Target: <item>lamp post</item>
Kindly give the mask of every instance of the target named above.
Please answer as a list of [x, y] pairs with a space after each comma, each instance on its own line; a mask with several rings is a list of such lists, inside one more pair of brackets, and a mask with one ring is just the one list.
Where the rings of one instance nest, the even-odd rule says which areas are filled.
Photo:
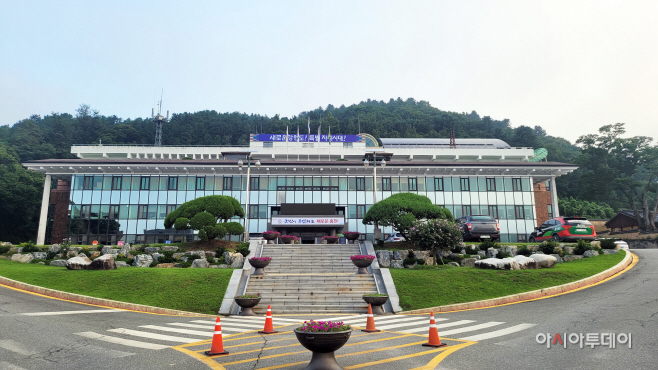
[[[244, 226], [244, 230], [243, 241], [249, 241], [249, 232], [247, 222], [249, 215], [249, 193], [251, 185], [250, 180], [250, 170], [251, 158], [250, 153], [247, 158], [247, 183], [245, 205], [246, 209], [245, 211]], [[241, 169], [243, 166], [243, 161], [240, 159], [237, 164]], [[255, 165], [259, 169], [261, 164], [259, 160], [256, 160]]]
[[[377, 188], [376, 177], [377, 179], [376, 169], [377, 165], [376, 154], [377, 153], [373, 152], [373, 174], [374, 196], [374, 203], [377, 203]], [[386, 166], [386, 160], [382, 158], [380, 164], [381, 168]], [[369, 167], [369, 162], [367, 158], [363, 162], [365, 167]]]

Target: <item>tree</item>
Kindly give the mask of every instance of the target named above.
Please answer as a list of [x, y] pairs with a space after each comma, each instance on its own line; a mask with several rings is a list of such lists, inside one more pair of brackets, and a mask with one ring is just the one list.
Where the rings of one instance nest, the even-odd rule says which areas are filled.
[[[446, 219], [433, 219], [424, 221], [416, 221], [410, 229], [410, 233], [414, 247], [424, 250], [428, 250], [432, 253], [435, 262], [437, 261], [437, 250], [448, 251], [458, 247], [462, 241], [462, 234], [457, 223], [452, 220]], [[442, 254], [438, 254], [438, 256], [443, 264]]]
[[244, 217], [245, 213], [238, 201], [234, 198], [229, 196], [212, 195], [194, 199], [183, 204], [167, 216], [164, 224], [165, 228], [169, 228], [173, 227], [178, 230], [197, 230], [200, 240], [208, 240], [224, 237], [230, 228], [230, 235], [237, 230], [233, 222], [226, 222], [233, 217]]
[[595, 219], [609, 219], [615, 216], [614, 209], [607, 204], [602, 202], [591, 202], [584, 200], [576, 199], [572, 197], [568, 197], [566, 198], [560, 198], [558, 202], [560, 211], [561, 214], [567, 216], [576, 216]]
[[405, 237], [405, 239], [410, 240], [409, 230], [417, 220], [439, 218], [454, 221], [454, 217], [449, 210], [434, 205], [429, 198], [419, 195], [411, 193], [397, 193], [371, 206], [364, 216], [362, 223], [366, 225], [376, 224], [380, 226], [391, 226]]

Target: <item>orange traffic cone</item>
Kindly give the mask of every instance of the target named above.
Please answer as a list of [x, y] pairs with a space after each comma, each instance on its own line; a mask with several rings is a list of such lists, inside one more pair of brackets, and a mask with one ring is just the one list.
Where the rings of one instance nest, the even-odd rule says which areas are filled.
[[230, 352], [223, 350], [223, 343], [220, 319], [221, 318], [217, 317], [215, 327], [212, 343], [210, 351], [205, 351], [204, 353], [206, 356], [225, 355]]
[[272, 320], [271, 307], [272, 306], [268, 305], [265, 324], [264, 327], [263, 331], [259, 331], [259, 333], [264, 334], [269, 334], [276, 333], [279, 331], [274, 331], [273, 324]]
[[367, 332], [380, 332], [381, 330], [376, 329], [371, 304], [369, 304], [368, 312], [367, 317], [367, 322], [366, 329], [362, 329], [362, 331]]
[[432, 312], [430, 316], [429, 335], [429, 339], [428, 343], [424, 344], [421, 345], [423, 346], [436, 347], [442, 347], [447, 345], [445, 344], [441, 344], [440, 339], [433, 314]]

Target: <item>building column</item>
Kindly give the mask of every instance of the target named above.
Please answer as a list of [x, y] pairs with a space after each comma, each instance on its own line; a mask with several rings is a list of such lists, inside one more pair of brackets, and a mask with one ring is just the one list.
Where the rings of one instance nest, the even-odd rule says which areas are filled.
[[551, 181], [551, 200], [553, 211], [553, 217], [559, 217], [560, 215], [558, 204], [557, 190], [556, 187], [555, 176], [553, 176], [550, 181]]
[[38, 245], [44, 245], [45, 241], [45, 237], [49, 204], [50, 193], [51, 183], [51, 175], [46, 174], [44, 184], [41, 209], [39, 221], [38, 231], [36, 243]]

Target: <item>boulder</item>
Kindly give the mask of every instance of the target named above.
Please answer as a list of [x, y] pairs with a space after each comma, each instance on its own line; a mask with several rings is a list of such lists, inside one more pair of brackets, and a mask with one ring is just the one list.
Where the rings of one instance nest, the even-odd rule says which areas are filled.
[[69, 251], [74, 251], [79, 253], [79, 252], [83, 250], [83, 248], [81, 247], [71, 247], [70, 246]]
[[164, 246], [160, 249], [163, 251], [175, 252], [178, 251], [178, 247], [176, 246]]
[[230, 265], [232, 260], [232, 257], [233, 253], [229, 252], [224, 252], [223, 254], [225, 262]]
[[207, 258], [208, 257], [214, 257], [216, 256], [216, 252], [212, 251], [204, 251], [204, 252]]
[[90, 254], [90, 258], [96, 258], [100, 256], [101, 254], [101, 252], [97, 251], [91, 251]]
[[491, 258], [496, 258], [497, 254], [498, 254], [498, 250], [494, 248], [488, 248], [486, 252], [486, 257]]
[[563, 247], [559, 246], [558, 246], [554, 248], [554, 253], [564, 252], [563, 251]]
[[464, 255], [463, 254], [451, 253], [448, 257], [452, 259], [459, 259], [464, 258]]
[[538, 269], [539, 265], [536, 260], [532, 258], [523, 256], [524, 255], [518, 255], [513, 258], [519, 263], [520, 269]]
[[158, 252], [161, 249], [158, 247], [146, 247], [145, 249], [144, 247], [144, 252], [150, 254]]
[[574, 260], [585, 258], [581, 255], [566, 255], [563, 257], [563, 261], [565, 262], [576, 261]]
[[537, 245], [528, 245], [527, 248], [529, 250], [535, 252], [539, 250], [539, 246]]
[[57, 253], [61, 250], [61, 246], [58, 244], [53, 244], [48, 248], [48, 252]]
[[153, 258], [151, 255], [147, 254], [143, 254], [141, 255], [137, 255], [134, 257], [133, 266], [138, 267], [149, 267], [152, 262], [153, 262]]
[[128, 262], [122, 261], [115, 261], [115, 264], [117, 268], [128, 267], [130, 266], [126, 263]]
[[[242, 268], [244, 264], [244, 256], [240, 253], [234, 253], [232, 257], [230, 267], [233, 268]], [[204, 258], [203, 261], [207, 262]]]
[[486, 253], [486, 252], [481, 250], [476, 253], [483, 259], [487, 258]]
[[217, 268], [224, 269], [230, 267], [226, 264], [220, 264], [218, 265], [210, 265], [210, 268]]
[[189, 257], [184, 256], [180, 258], [180, 261], [183, 262], [187, 262], [189, 258]]
[[36, 259], [47, 259], [47, 253], [43, 252], [33, 252], [32, 254], [35, 260]]
[[537, 262], [541, 268], [550, 268], [555, 266], [557, 262], [556, 258], [549, 255], [541, 254], [533, 254], [529, 257], [531, 258], [537, 261]]
[[16, 254], [12, 255], [11, 260], [15, 262], [26, 263], [30, 263], [34, 258], [33, 254], [29, 253], [31, 254]]
[[192, 250], [191, 255], [196, 255], [200, 257], [201, 259], [205, 259], [206, 257], [206, 255], [204, 251], [193, 251]]
[[505, 246], [500, 248], [502, 249], [502, 250], [512, 256], [515, 256], [517, 253], [518, 248], [515, 246]]
[[391, 259], [390, 267], [392, 268], [396, 268], [401, 269], [399, 268], [404, 268], [402, 260], [397, 259], [393, 259], [392, 261]]
[[84, 255], [81, 255], [74, 257], [67, 260], [67, 266], [66, 264], [67, 269], [72, 270], [84, 270], [88, 269], [91, 263], [91, 260]]
[[390, 267], [391, 260], [390, 251], [386, 250], [380, 250], [375, 252], [380, 266], [386, 268], [386, 267]]
[[462, 267], [473, 267], [475, 262], [478, 260], [475, 258], [465, 258], [460, 263]]
[[164, 255], [159, 253], [154, 253], [153, 252], [152, 257], [155, 262], [158, 262], [161, 257], [164, 257]]
[[18, 247], [12, 246], [14, 247], [10, 247], [10, 253], [22, 253], [23, 247]]
[[67, 265], [67, 261], [65, 260], [61, 260], [62, 259], [58, 260], [54, 260], [50, 262], [49, 266], [62, 267], [66, 267]]
[[6, 246], [13, 247], [13, 244], [9, 242], [2, 242], [1, 241], [0, 246]]
[[603, 254], [618, 254], [619, 252], [619, 250], [617, 250], [611, 249], [613, 250], [604, 249], [603, 252]]
[[482, 259], [482, 256], [479, 254], [475, 254], [470, 256], [472, 257], [470, 258], [475, 258], [473, 259], [478, 260]]
[[456, 267], [460, 267], [460, 265], [456, 262], [449, 262], [448, 265]]
[[574, 252], [574, 247], [566, 246], [564, 246], [563, 249], [566, 254], [573, 254]]
[[93, 270], [113, 270], [117, 268], [114, 258], [111, 254], [106, 254], [93, 260], [90, 265], [88, 269]]
[[556, 263], [563, 263], [563, 259], [558, 255], [560, 254], [553, 254], [549, 255], [552, 256], [556, 258]]
[[588, 257], [592, 257], [597, 256], [599, 255], [598, 251], [594, 250], [588, 250], [584, 252], [583, 256], [587, 258]]
[[542, 251], [535, 251], [534, 254], [546, 254]]
[[428, 257], [426, 260], [425, 264], [428, 265], [435, 265], [434, 257]]
[[430, 252], [428, 251], [414, 251], [415, 258], [419, 259], [423, 259], [425, 262], [429, 256], [430, 258]]
[[112, 246], [105, 246], [103, 247], [102, 247], [101, 251], [103, 255], [105, 254], [112, 253], [111, 250], [113, 249]]
[[393, 253], [393, 259], [402, 260], [406, 259], [408, 257], [409, 253], [409, 251], [407, 250], [395, 250]]
[[496, 258], [490, 258], [474, 262], [474, 267], [482, 269], [488, 269], [511, 270], [519, 270], [520, 268], [519, 264], [515, 259], [511, 258], [498, 259]]
[[177, 260], [178, 260], [186, 254], [182, 253], [173, 253], [172, 257]]
[[[158, 264], [154, 267], [159, 268], [172, 268], [181, 267], [181, 264], [175, 263], [160, 263], [162, 264]], [[194, 266], [195, 265], [191, 266], [194, 267]]]
[[119, 252], [119, 254], [122, 254], [123, 256], [127, 256], [129, 255], [131, 250], [129, 245], [126, 245], [122, 246]]
[[208, 268], [210, 264], [209, 263], [207, 260], [203, 259], [195, 259], [192, 263], [191, 269], [192, 268]]
[[591, 241], [590, 244], [592, 247], [599, 247], [601, 246], [601, 242], [599, 241]]
[[66, 257], [69, 258], [75, 257], [78, 256], [78, 251], [73, 250], [69, 250], [67, 253]]

